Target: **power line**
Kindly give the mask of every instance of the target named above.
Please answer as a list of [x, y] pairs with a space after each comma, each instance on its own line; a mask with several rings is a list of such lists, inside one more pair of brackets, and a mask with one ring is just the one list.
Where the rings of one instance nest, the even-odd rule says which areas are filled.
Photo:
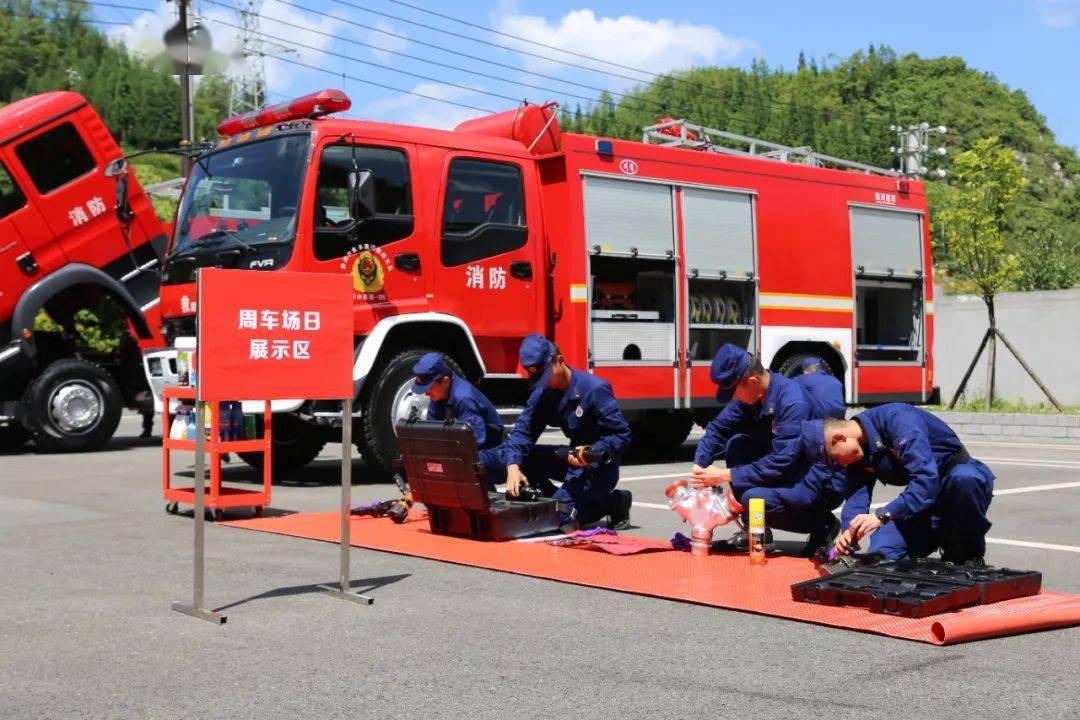
[[[559, 96], [568, 97], [595, 103], [595, 98], [578, 94], [563, 90], [528, 83], [460, 66], [426, 58], [337, 35], [272, 17], [263, 17], [262, 19], [350, 44], [406, 58], [430, 65], [473, 75], [493, 80], [549, 93]], [[243, 14], [248, 12], [238, 7], [216, 0], [204, 0], [205, 2]], [[660, 105], [644, 99], [629, 97], [631, 99], [652, 104], [661, 107]], [[297, 9], [307, 10], [296, 4]]]
[[[269, 34], [260, 30], [250, 32], [264, 38], [278, 42], [286, 46], [304, 49], [362, 64], [424, 80], [474, 93], [481, 94], [515, 103], [520, 103], [522, 99], [488, 91], [414, 72], [389, 67], [382, 64], [353, 57], [340, 53]], [[241, 26], [220, 20], [214, 20], [219, 24], [239, 30]], [[329, 71], [334, 74], [340, 74]]]
[[[561, 65], [638, 83], [647, 83], [645, 79], [633, 77], [539, 54], [470, 36], [387, 13], [371, 9], [346, 0], [331, 0], [335, 3], [404, 23], [461, 39], [544, 60]], [[688, 86], [698, 93], [716, 100], [725, 101], [729, 99], [704, 83], [685, 79], [671, 73], [652, 73], [648, 71], [637, 70], [660, 79], [667, 78], [673, 82]], [[414, 39], [408, 36], [339, 18], [334, 18], [375, 32], [382, 33], [403, 40], [429, 46], [454, 54], [463, 54], [434, 44]], [[772, 99], [762, 98], [763, 104], [778, 109], [789, 109], [800, 111], [808, 109], [793, 102], [784, 102]], [[642, 97], [638, 94], [628, 94], [606, 89], [610, 95], [651, 103], [655, 106], [663, 108], [660, 104]], [[833, 116], [850, 118], [854, 116], [853, 111], [846, 109], [830, 111]], [[825, 114], [824, 108], [818, 108], [812, 104], [809, 109], [817, 113]], [[497, 64], [486, 59], [465, 55], [472, 59]], [[575, 55], [579, 54], [558, 47], [560, 51]], [[493, 29], [477, 26], [495, 33], [503, 34]], [[293, 0], [278, 0], [294, 5]], [[512, 66], [508, 66], [512, 69], [519, 69]], [[572, 82], [560, 79], [561, 82]]]
[[[620, 92], [552, 75], [529, 70], [479, 56], [450, 49], [434, 43], [427, 42], [387, 30], [300, 5], [292, 0], [278, 0], [283, 3], [302, 11], [352, 25], [373, 32], [488, 65], [502, 68], [600, 93], [605, 91], [614, 96], [651, 103], [659, 107], [658, 103], [632, 94]], [[396, 52], [383, 48], [360, 43], [372, 48], [388, 52]], [[437, 61], [415, 58], [422, 61], [437, 64]], [[416, 57], [401, 53], [396, 53], [408, 57]], [[587, 100], [594, 101], [593, 97]]]
[[265, 56], [293, 65], [325, 73], [334, 76], [396, 92], [415, 96], [488, 114], [492, 114], [499, 111], [441, 98], [432, 95], [405, 89], [342, 73], [288, 58], [267, 53]]
[[520, 36], [511, 34], [435, 11], [401, 0], [387, 0], [389, 2], [463, 25], [534, 45], [611, 66], [660, 78], [662, 74], [606, 60], [563, 48], [547, 44]]
[[[521, 102], [521, 98], [512, 97], [464, 85], [409, 71], [391, 68], [381, 64], [356, 58], [329, 50], [309, 45], [293, 40], [272, 35], [259, 30], [251, 32], [264, 38], [276, 41], [284, 45], [308, 50], [379, 68], [406, 75], [430, 82], [457, 88], [468, 92], [486, 95], [499, 99], [517, 103]], [[136, 6], [121, 5], [100, 0], [70, 0], [81, 4], [98, 5], [113, 7], [122, 7], [134, 10], [147, 10]], [[242, 30], [242, 26], [217, 19], [213, 22], [235, 29]], [[353, 79], [343, 73], [327, 71], [337, 76]], [[264, 53], [268, 57], [282, 58], [275, 55]], [[382, 86], [376, 83], [370, 82], [368, 84]], [[472, 106], [464, 106], [473, 109], [478, 109]], [[309, 28], [300, 28], [310, 32]], [[428, 99], [438, 99], [432, 96]]]
[[387, 13], [378, 11], [344, 0], [332, 0], [332, 1], [355, 9], [391, 19], [485, 45], [556, 63], [585, 70], [604, 74], [638, 83], [648, 82], [641, 78], [636, 78], [609, 71], [604, 71], [578, 63], [562, 60], [489, 41], [478, 38], [474, 38], [441, 28]]

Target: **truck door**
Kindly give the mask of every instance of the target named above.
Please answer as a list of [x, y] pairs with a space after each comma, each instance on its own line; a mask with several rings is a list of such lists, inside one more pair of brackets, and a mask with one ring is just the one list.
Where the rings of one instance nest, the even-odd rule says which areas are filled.
[[50, 127], [14, 145], [14, 154], [30, 182], [31, 201], [39, 207], [51, 236], [50, 241], [59, 243], [69, 262], [83, 263], [100, 268], [115, 278], [120, 279], [132, 272], [134, 268], [114, 212], [115, 200], [115, 182], [98, 169], [99, 161], [91, 150], [74, 116], [68, 116]]
[[50, 235], [43, 231], [43, 221], [36, 208], [28, 202], [27, 195], [10, 172], [2, 157], [0, 157], [0, 322], [8, 319], [25, 288], [49, 272], [63, 264], [63, 256], [57, 243], [49, 243]]
[[451, 153], [446, 157], [439, 226], [439, 265], [434, 275], [435, 309], [461, 318], [469, 327], [482, 354], [489, 374], [516, 373], [519, 344], [527, 334], [544, 330], [539, 316], [537, 282], [542, 282], [547, 269], [542, 263], [539, 199], [536, 194], [535, 168], [529, 163]]
[[[427, 310], [422, 261], [424, 245], [414, 211], [413, 185], [410, 159], [414, 157], [414, 148], [408, 145], [364, 144], [351, 145], [336, 139], [320, 149], [313, 202], [311, 208], [313, 226], [311, 246], [307, 251], [306, 268], [318, 272], [349, 272], [353, 275], [355, 313], [367, 316], [358, 320], [359, 325], [369, 327], [382, 316]], [[375, 195], [375, 213], [354, 223], [350, 216], [348, 205], [348, 177], [355, 170], [370, 172], [373, 176]]]
[[922, 213], [909, 210], [853, 205], [851, 211], [852, 252], [855, 293], [855, 352], [854, 401], [860, 403], [925, 400], [926, 351], [925, 345]]

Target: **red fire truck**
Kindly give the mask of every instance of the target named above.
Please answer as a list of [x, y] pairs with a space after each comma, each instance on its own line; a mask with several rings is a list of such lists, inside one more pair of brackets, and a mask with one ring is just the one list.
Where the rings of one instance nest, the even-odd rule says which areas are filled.
[[[341, 91], [325, 91], [224, 121], [218, 129], [227, 138], [196, 162], [181, 201], [162, 288], [164, 324], [170, 342], [193, 343], [196, 267], [221, 264], [261, 271], [290, 270], [352, 274], [355, 335], [356, 434], [362, 453], [377, 467], [386, 469], [397, 451], [393, 423], [421, 400], [410, 395], [411, 366], [424, 351], [440, 350], [502, 406], [523, 402], [524, 386], [516, 352], [523, 336], [540, 331], [555, 341], [572, 364], [608, 379], [643, 443], [666, 449], [683, 443], [695, 419], [705, 421], [718, 411], [708, 365], [719, 345], [731, 341], [759, 353], [772, 370], [793, 374], [806, 356], [820, 357], [843, 382], [849, 402], [926, 401], [932, 393], [932, 284], [924, 186], [899, 174], [746, 138], [749, 149], [736, 149], [739, 137], [671, 120], [647, 129], [644, 143], [560, 133], [553, 106], [531, 105], [462, 123], [453, 132], [324, 116], [350, 107]], [[297, 466], [313, 458], [341, 422], [341, 409], [300, 399], [275, 403], [275, 458]], [[167, 348], [144, 355], [154, 392], [175, 380], [175, 350]]]
[[[0, 108], [0, 447], [18, 446], [32, 436], [40, 450], [87, 450], [102, 447], [114, 433], [124, 404], [133, 405], [137, 391], [147, 389], [138, 346], [127, 337], [116, 354], [90, 351], [75, 325], [74, 314], [110, 298], [126, 315], [134, 338], [153, 345], [162, 343], [155, 331], [159, 279], [157, 264], [168, 238], [140, 185], [118, 161], [123, 153], [100, 118], [83, 97], [73, 92], [52, 92], [23, 99]], [[36, 332], [35, 319], [43, 310], [64, 330], [60, 332]]]

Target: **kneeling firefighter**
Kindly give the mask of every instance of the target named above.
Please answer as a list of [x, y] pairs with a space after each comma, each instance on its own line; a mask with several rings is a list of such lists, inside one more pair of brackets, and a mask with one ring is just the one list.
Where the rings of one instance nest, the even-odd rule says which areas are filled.
[[496, 447], [503, 441], [504, 425], [493, 403], [479, 390], [464, 378], [452, 372], [443, 356], [436, 351], [423, 355], [413, 368], [415, 377], [411, 392], [418, 394], [426, 394], [430, 401], [426, 413], [426, 420], [456, 420], [468, 424], [474, 436], [478, 451]]
[[[896, 403], [871, 408], [846, 420], [807, 421], [802, 428], [802, 446], [810, 460], [839, 465], [846, 471], [845, 500], [841, 515], [843, 531], [835, 540], [835, 550], [841, 554], [851, 554], [865, 536], [870, 535], [869, 551], [893, 559], [925, 557], [941, 547], [943, 561], [981, 566], [984, 560], [987, 533], [991, 525], [986, 514], [992, 498], [995, 478], [988, 466], [970, 456], [953, 430], [939, 418], [919, 408]], [[897, 498], [871, 513], [872, 490], [877, 482], [904, 487]]]
[[[814, 417], [815, 410], [800, 386], [783, 375], [765, 370], [759, 358], [732, 344], [726, 344], [718, 350], [711, 367], [710, 378], [718, 385], [717, 400], [727, 404], [708, 426], [697, 448], [691, 479], [692, 487], [717, 487], [730, 483], [730, 505], [733, 512], [744, 513], [750, 499], [759, 498], [765, 500], [767, 527], [808, 534], [807, 554], [832, 541], [840, 526], [831, 511], [840, 505], [843, 477], [831, 468], [806, 460], [800, 450], [800, 433], [803, 422]], [[747, 547], [746, 532], [742, 531], [728, 543], [737, 548]], [[716, 459], [725, 460], [726, 468], [712, 467]], [[832, 399], [843, 404], [842, 396]]]
[[[607, 516], [609, 528], [617, 529], [627, 527], [632, 499], [631, 492], [617, 489], [621, 456], [631, 442], [630, 428], [615, 399], [609, 384], [593, 375], [571, 368], [555, 345], [537, 333], [524, 338], [520, 350], [520, 363], [530, 375], [531, 396], [505, 442], [500, 448], [480, 452], [490, 483], [506, 480], [508, 496], [518, 497], [523, 486], [530, 485], [558, 501], [565, 532], [593, 523]], [[571, 451], [560, 453], [560, 446], [537, 445], [536, 441], [548, 425], [560, 427], [570, 441]], [[557, 489], [552, 480], [562, 482]]]

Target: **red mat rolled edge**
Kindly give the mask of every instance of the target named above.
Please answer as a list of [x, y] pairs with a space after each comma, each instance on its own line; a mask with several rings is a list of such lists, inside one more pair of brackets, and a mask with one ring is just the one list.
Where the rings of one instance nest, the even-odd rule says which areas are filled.
[[[751, 566], [743, 556], [720, 555], [694, 559], [689, 553], [672, 551], [620, 556], [579, 548], [554, 547], [542, 542], [486, 542], [431, 534], [424, 512], [414, 512], [404, 525], [396, 525], [386, 518], [352, 518], [350, 533], [354, 546], [587, 586], [774, 616], [940, 645], [944, 645], [1034, 631], [1080, 625], [1080, 596], [1047, 591], [1038, 595], [964, 609], [927, 618], [911, 619], [871, 613], [860, 608], [832, 607], [796, 602], [790, 598], [790, 584], [817, 577], [817, 573], [806, 559], [773, 558], [764, 566]], [[330, 542], [340, 541], [338, 513], [300, 513], [292, 515], [226, 522], [221, 525]], [[667, 542], [656, 541], [657, 547], [668, 548]]]

